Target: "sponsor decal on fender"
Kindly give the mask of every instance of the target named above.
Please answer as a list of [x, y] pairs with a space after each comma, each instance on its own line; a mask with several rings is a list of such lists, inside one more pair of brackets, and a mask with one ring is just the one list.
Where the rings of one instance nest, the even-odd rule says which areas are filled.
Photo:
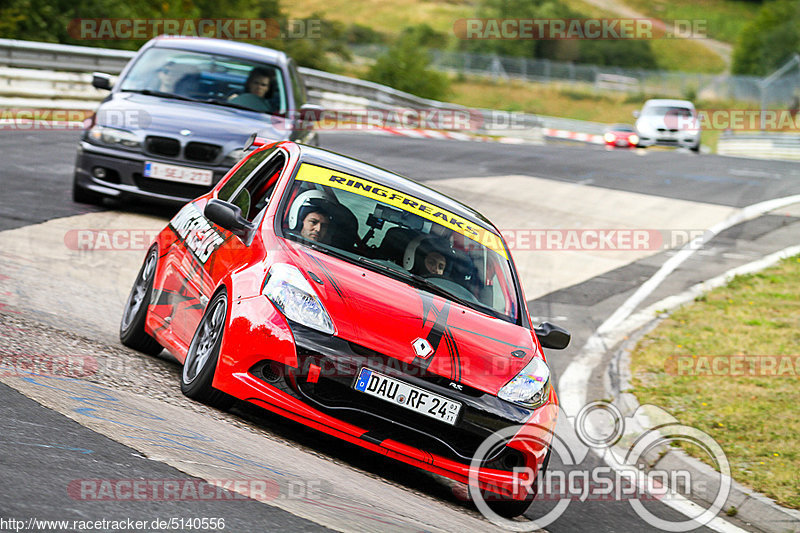
[[454, 231], [494, 251], [506, 259], [509, 259], [500, 236], [444, 209], [407, 194], [368, 180], [315, 165], [304, 163], [300, 168], [296, 176], [297, 180], [319, 184], [343, 190], [385, 203], [413, 214], [420, 216]]
[[189, 203], [170, 221], [170, 225], [181, 240], [183, 240], [187, 248], [192, 251], [201, 263], [205, 263], [215, 250], [225, 241], [224, 237], [220, 234], [202, 214], [195, 205]]

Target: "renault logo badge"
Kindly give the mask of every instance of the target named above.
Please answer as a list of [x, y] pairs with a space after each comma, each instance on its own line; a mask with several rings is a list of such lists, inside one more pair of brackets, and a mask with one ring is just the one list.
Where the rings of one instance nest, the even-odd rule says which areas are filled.
[[427, 359], [429, 357], [433, 354], [433, 349], [427, 340], [421, 338], [417, 338], [411, 343], [417, 356], [423, 359]]

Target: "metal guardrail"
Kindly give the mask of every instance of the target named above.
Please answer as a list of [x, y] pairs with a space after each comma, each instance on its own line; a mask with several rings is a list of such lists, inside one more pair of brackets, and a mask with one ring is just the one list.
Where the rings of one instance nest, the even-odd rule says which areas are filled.
[[[52, 107], [71, 109], [87, 109], [89, 102], [101, 100], [107, 93], [91, 88], [91, 76], [84, 74], [95, 70], [118, 75], [136, 52], [78, 46], [0, 39], [0, 64], [8, 68], [0, 68], [0, 105], [33, 107], [37, 101], [47, 100]], [[327, 108], [352, 112], [378, 110], [384, 112], [395, 110], [447, 110], [457, 112], [468, 112], [473, 119], [469, 122], [476, 125], [476, 133], [500, 136], [511, 135], [533, 141], [542, 141], [541, 120], [535, 115], [514, 113], [512, 127], [506, 113], [496, 111], [468, 109], [462, 106], [422, 98], [375, 83], [307, 68], [301, 68], [312, 100]], [[44, 74], [34, 69], [59, 70]]]
[[730, 133], [725, 132], [720, 138], [717, 145], [717, 153], [722, 155], [763, 159], [770, 159], [794, 161], [800, 161], [800, 135], [774, 132]]

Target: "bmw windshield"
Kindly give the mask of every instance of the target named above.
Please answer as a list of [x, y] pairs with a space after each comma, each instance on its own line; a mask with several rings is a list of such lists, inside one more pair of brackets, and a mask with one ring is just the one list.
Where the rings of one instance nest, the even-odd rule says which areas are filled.
[[285, 114], [287, 109], [287, 96], [281, 70], [273, 65], [256, 63], [235, 58], [167, 48], [153, 47], [148, 50], [137, 60], [120, 85], [120, 91], [138, 92], [157, 96], [194, 100], [212, 104], [242, 108], [253, 111], [274, 114]]
[[299, 168], [292, 187], [286, 192], [281, 228], [284, 236], [345, 260], [372, 269], [421, 289], [434, 293], [490, 315], [515, 323], [519, 322], [520, 304], [507, 249], [502, 239], [496, 232], [437, 205], [371, 180], [304, 163]]

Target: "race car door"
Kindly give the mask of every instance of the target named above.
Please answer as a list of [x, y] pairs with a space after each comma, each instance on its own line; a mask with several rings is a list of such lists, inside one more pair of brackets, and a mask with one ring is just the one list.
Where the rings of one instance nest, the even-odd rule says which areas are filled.
[[[172, 247], [172, 262], [183, 281], [180, 294], [182, 300], [174, 308], [172, 331], [180, 341], [188, 346], [208, 302], [224, 276], [233, 269], [249, 261], [250, 250], [246, 241], [207, 219], [195, 204], [191, 202], [172, 221], [178, 220], [179, 227], [174, 228], [181, 239], [177, 245]], [[285, 166], [286, 157], [280, 149], [262, 151], [252, 155], [235, 173], [228, 178], [218, 193], [218, 198], [239, 206], [245, 219], [253, 223], [261, 214], [269, 201], [276, 182]]]

